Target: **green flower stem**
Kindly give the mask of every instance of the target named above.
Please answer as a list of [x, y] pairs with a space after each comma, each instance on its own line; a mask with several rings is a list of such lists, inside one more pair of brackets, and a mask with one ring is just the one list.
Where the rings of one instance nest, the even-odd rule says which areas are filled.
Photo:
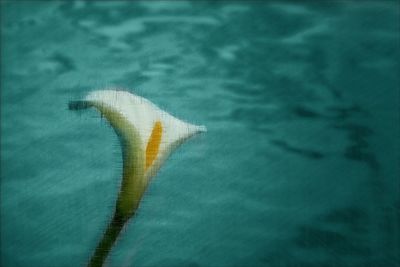
[[114, 214], [113, 218], [108, 227], [96, 249], [94, 254], [89, 262], [88, 267], [102, 267], [110, 251], [123, 227], [127, 221], [127, 219], [120, 215], [120, 214], [117, 210]]

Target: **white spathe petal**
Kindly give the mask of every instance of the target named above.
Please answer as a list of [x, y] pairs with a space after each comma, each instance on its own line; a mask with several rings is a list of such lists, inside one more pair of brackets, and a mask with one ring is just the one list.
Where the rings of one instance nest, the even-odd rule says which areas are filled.
[[68, 107], [72, 110], [79, 110], [93, 107], [100, 111], [119, 135], [122, 147], [123, 157], [123, 167], [121, 189], [117, 199], [116, 212], [125, 219], [133, 215], [137, 208], [149, 182], [150, 178], [154, 176], [159, 168], [167, 158], [170, 153], [188, 138], [198, 133], [207, 131], [205, 126], [198, 126], [184, 122], [162, 110], [148, 100], [125, 91], [120, 91], [115, 90], [107, 90], [93, 91], [82, 101], [71, 101]]

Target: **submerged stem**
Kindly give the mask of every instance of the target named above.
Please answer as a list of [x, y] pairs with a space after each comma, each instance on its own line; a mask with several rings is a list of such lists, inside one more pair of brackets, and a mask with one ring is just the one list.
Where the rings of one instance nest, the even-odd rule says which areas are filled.
[[120, 214], [117, 210], [114, 214], [113, 218], [108, 227], [96, 249], [94, 254], [89, 262], [88, 267], [102, 267], [108, 255], [118, 236], [127, 220], [127, 219], [120, 215]]

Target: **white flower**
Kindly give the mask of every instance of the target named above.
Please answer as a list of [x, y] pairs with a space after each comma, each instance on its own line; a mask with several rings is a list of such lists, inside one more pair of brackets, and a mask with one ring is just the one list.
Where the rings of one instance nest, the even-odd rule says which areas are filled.
[[187, 139], [195, 134], [206, 131], [206, 127], [193, 125], [182, 121], [162, 110], [148, 100], [125, 91], [111, 90], [102, 90], [100, 91], [94, 91], [87, 95], [84, 101], [75, 101], [70, 103], [70, 109], [80, 109], [92, 107], [98, 109], [101, 113], [109, 122], [120, 138], [123, 154], [123, 175], [121, 189], [117, 202], [117, 212], [125, 218], [129, 218], [135, 211], [146, 188], [150, 180], [156, 173], [169, 154]]

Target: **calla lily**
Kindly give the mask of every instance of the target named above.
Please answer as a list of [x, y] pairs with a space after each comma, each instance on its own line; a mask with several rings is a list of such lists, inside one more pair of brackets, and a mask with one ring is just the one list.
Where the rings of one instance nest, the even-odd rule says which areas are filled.
[[118, 135], [121, 143], [123, 159], [123, 169], [121, 187], [117, 200], [114, 216], [95, 252], [88, 266], [101, 266], [104, 262], [121, 229], [126, 222], [135, 212], [151, 178], [153, 177], [172, 151], [190, 137], [206, 130], [205, 126], [198, 126], [184, 122], [162, 110], [148, 100], [125, 91], [113, 90], [102, 90], [94, 91], [87, 95], [85, 99], [80, 101], [73, 101], [69, 102], [69, 108], [73, 110], [94, 107], [106, 118]]

